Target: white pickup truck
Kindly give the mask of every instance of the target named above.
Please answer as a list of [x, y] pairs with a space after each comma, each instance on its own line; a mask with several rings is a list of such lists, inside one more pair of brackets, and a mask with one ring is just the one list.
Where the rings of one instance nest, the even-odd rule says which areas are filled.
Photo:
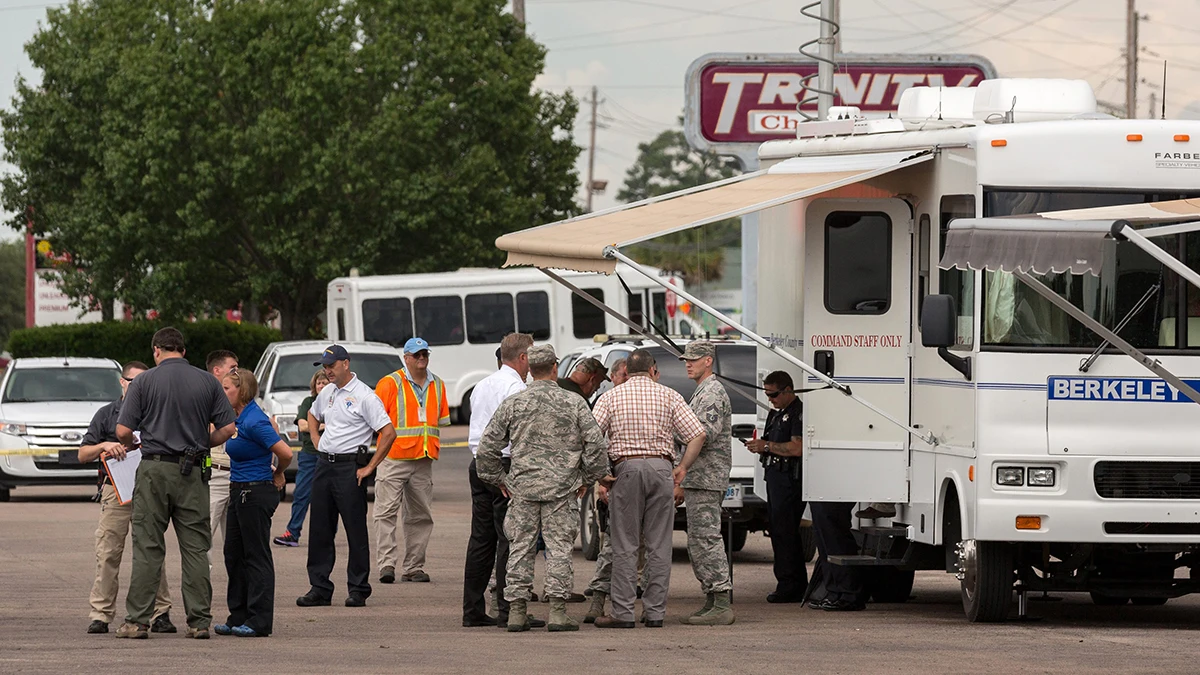
[[0, 450], [6, 451], [0, 455], [0, 501], [8, 501], [12, 489], [19, 486], [40, 485], [87, 485], [96, 483], [98, 463], [82, 464], [78, 463], [78, 449], [95, 411], [121, 397], [120, 366], [113, 359], [57, 357], [16, 359], [10, 362], [0, 382]]

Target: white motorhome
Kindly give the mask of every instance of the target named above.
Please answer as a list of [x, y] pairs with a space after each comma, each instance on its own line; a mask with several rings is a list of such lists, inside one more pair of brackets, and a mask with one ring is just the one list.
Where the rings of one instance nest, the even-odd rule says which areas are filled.
[[742, 333], [759, 343], [759, 373], [784, 367], [833, 388], [805, 394], [804, 487], [808, 500], [898, 504], [891, 527], [857, 524], [870, 553], [830, 562], [869, 565], [876, 599], [903, 600], [910, 592], [914, 569], [941, 569], [958, 574], [965, 613], [971, 621], [1001, 621], [1009, 614], [1015, 590], [1022, 615], [1027, 592], [1089, 592], [1097, 604], [1158, 604], [1200, 588], [1200, 451], [1194, 441], [1200, 417], [1200, 316], [1200, 202], [1200, 131], [1200, 121], [1122, 120], [1096, 113], [1094, 94], [1084, 81], [998, 79], [968, 90], [915, 88], [904, 94], [898, 119], [862, 120], [853, 109], [836, 109], [829, 121], [802, 124], [798, 139], [765, 143], [759, 150], [763, 171], [636, 204], [499, 238], [511, 264], [542, 264], [598, 272], [610, 271], [616, 261], [637, 265], [620, 248], [669, 232], [751, 212], [759, 213], [759, 331]]
[[[464, 269], [456, 272], [336, 278], [328, 284], [327, 325], [331, 340], [378, 341], [401, 347], [414, 334], [427, 340], [435, 353], [430, 368], [445, 381], [452, 412], [460, 422], [469, 419], [469, 398], [474, 385], [496, 369], [496, 350], [503, 335], [517, 330], [532, 334], [536, 342], [551, 342], [559, 354], [593, 343], [595, 335], [625, 331], [617, 321], [592, 304], [553, 281], [547, 275], [532, 269]], [[698, 326], [681, 313], [676, 313], [671, 292], [626, 268], [614, 276], [562, 272], [562, 278], [576, 284], [596, 299], [648, 326], [652, 322], [663, 334], [696, 333]], [[683, 289], [683, 282], [654, 268], [674, 288]]]

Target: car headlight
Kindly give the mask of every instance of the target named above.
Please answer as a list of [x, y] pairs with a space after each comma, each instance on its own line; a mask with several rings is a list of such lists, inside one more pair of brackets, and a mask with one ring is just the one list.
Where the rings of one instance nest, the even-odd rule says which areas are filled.
[[1056, 472], [1055, 468], [1049, 467], [1032, 467], [1028, 469], [1028, 486], [1053, 487], [1056, 483]]
[[996, 480], [998, 485], [1011, 486], [1020, 486], [1024, 485], [1024, 469], [1021, 467], [997, 467]]
[[288, 443], [299, 443], [300, 438], [299, 434], [299, 430], [295, 422], [295, 414], [277, 414], [272, 417], [280, 433]]
[[26, 425], [17, 423], [0, 422], [0, 433], [17, 436], [25, 435], [27, 431]]

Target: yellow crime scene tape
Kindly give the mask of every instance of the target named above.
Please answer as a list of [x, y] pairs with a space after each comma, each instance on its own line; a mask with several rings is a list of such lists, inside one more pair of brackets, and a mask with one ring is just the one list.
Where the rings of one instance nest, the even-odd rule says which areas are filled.
[[0, 456], [39, 456], [56, 455], [61, 451], [72, 451], [79, 448], [63, 447], [45, 448], [34, 447], [30, 448], [8, 449], [0, 449]]
[[[34, 448], [4, 449], [0, 449], [0, 456], [45, 456], [56, 455], [61, 451], [74, 451], [78, 448], [63, 447], [43, 448], [36, 447]], [[445, 443], [441, 446], [445, 448], [454, 448], [467, 447], [468, 443], [465, 441]]]

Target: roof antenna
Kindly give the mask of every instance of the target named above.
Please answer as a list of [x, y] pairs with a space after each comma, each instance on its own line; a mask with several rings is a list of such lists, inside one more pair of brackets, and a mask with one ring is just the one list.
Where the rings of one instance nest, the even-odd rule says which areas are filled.
[[1162, 98], [1161, 119], [1165, 121], [1166, 105], [1166, 97], [1167, 89], [1166, 91], [1167, 75], [1167, 62], [1164, 58], [1163, 71]]
[[938, 107], [938, 121], [943, 121], [942, 112], [942, 103], [943, 87], [939, 85], [938, 89], [938, 100], [939, 98]]
[[1005, 123], [1013, 123], [1015, 120], [1015, 107], [1017, 98], [1018, 97], [1014, 96], [1009, 110], [1004, 114], [1004, 119]]

